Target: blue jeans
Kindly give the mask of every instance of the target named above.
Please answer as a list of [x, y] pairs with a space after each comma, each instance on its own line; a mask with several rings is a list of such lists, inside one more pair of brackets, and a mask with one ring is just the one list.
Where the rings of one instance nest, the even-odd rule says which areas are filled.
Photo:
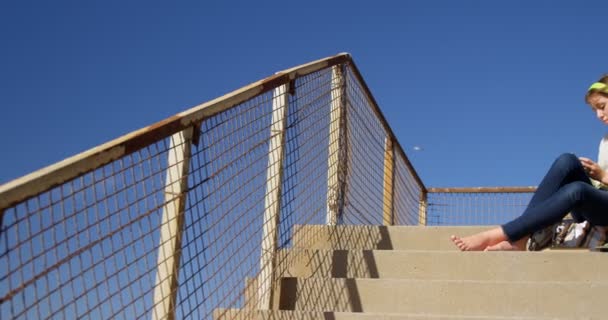
[[530, 235], [534, 232], [560, 221], [569, 211], [578, 223], [587, 220], [591, 225], [608, 226], [608, 192], [595, 188], [586, 174], [578, 158], [572, 154], [563, 154], [557, 158], [541, 182], [523, 214], [517, 218], [503, 225], [502, 228], [509, 241], [513, 242]]

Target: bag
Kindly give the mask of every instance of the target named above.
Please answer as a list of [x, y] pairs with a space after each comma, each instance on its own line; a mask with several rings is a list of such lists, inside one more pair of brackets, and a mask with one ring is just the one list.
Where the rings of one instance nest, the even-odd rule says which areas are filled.
[[570, 216], [558, 223], [533, 233], [528, 241], [527, 246], [527, 251], [539, 251], [548, 248], [587, 248], [593, 250], [606, 244], [607, 240], [608, 227], [598, 226], [591, 226], [589, 222], [585, 221], [577, 224]]
[[594, 250], [604, 246], [606, 244], [608, 228], [604, 226], [593, 226], [588, 233], [584, 242], [580, 247], [585, 247]]
[[539, 251], [543, 250], [548, 247], [552, 246], [552, 244], [556, 235], [556, 231], [559, 225], [560, 224], [555, 224], [545, 228], [537, 231], [532, 234], [529, 239], [527, 243], [527, 251]]

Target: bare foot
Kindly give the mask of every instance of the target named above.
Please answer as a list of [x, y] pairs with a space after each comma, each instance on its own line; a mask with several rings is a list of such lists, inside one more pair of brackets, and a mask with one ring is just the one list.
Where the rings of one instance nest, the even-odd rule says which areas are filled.
[[507, 241], [503, 241], [499, 243], [491, 246], [489, 246], [483, 251], [520, 251], [521, 249], [519, 248]]
[[500, 227], [493, 229], [489, 230], [466, 237], [462, 238], [452, 235], [450, 238], [458, 248], [462, 251], [480, 251], [484, 250], [488, 247], [493, 246], [507, 240], [506, 236]]
[[483, 251], [525, 251], [526, 249], [526, 245], [528, 238], [527, 236], [526, 238], [519, 240], [518, 241], [514, 243], [510, 243], [509, 241], [503, 241], [497, 244], [490, 246], [489, 246]]

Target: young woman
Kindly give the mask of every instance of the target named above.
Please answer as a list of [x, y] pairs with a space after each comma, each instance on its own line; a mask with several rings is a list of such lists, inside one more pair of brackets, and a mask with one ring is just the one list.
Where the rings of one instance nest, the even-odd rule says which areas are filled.
[[[517, 218], [499, 227], [466, 237], [451, 236], [451, 239], [460, 250], [465, 251], [525, 250], [526, 243], [532, 233], [560, 221], [566, 214], [570, 213], [576, 222], [588, 221], [591, 225], [608, 226], [608, 192], [598, 188], [604, 185], [608, 186], [608, 135], [600, 141], [598, 163], [586, 158], [578, 158], [572, 154], [563, 154], [557, 158], [541, 182], [523, 214]], [[600, 121], [608, 126], [608, 75], [603, 77], [591, 86], [585, 96], [585, 102], [591, 106]]]

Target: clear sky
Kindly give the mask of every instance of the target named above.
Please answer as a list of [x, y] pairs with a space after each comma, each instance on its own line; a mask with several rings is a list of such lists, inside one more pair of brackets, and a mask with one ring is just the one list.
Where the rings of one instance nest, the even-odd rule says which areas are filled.
[[162, 119], [286, 68], [341, 52], [351, 53], [394, 131], [427, 186], [505, 186], [536, 185], [556, 155], [569, 151], [595, 159], [600, 138], [607, 130], [582, 101], [586, 88], [608, 69], [608, 42], [603, 39], [607, 28], [608, 1], [180, 1], [178, 1], [0, 1], [0, 145], [0, 184]]

